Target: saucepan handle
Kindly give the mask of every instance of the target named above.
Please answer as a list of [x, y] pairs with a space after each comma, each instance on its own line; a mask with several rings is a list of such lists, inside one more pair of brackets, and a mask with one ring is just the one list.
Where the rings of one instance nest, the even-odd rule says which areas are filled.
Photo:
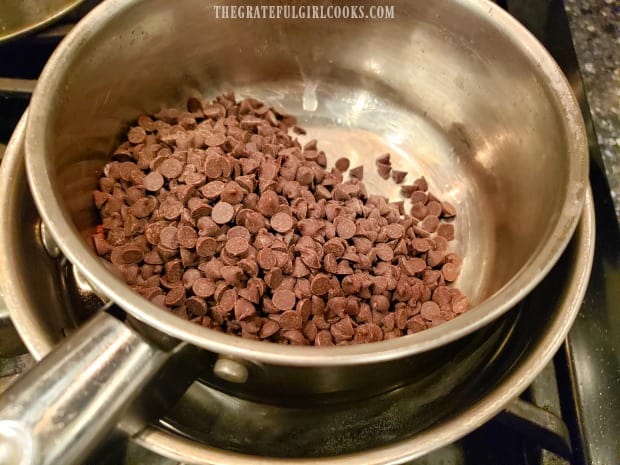
[[121, 415], [147, 382], [152, 379], [170, 355], [150, 344], [124, 324], [102, 311], [77, 332], [60, 344], [39, 363], [19, 378], [0, 398], [0, 463], [7, 465], [71, 465], [84, 458], [87, 453], [96, 446], [117, 423]]

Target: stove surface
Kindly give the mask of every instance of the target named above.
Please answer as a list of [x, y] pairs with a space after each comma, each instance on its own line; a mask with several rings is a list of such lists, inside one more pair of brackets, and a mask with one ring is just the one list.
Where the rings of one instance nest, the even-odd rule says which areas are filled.
[[[493, 420], [461, 440], [412, 462], [417, 465], [620, 465], [620, 375], [620, 255], [620, 235], [600, 153], [592, 125], [566, 15], [561, 1], [533, 0], [497, 2], [514, 15], [540, 39], [563, 69], [580, 101], [589, 132], [591, 167], [590, 179], [594, 197], [597, 228], [595, 260], [587, 293], [579, 316], [564, 346], [517, 403]], [[87, 2], [62, 22], [32, 36], [0, 45], [0, 154], [28, 103], [37, 78], [48, 57], [76, 20], [98, 1]], [[85, 465], [176, 465], [173, 461], [156, 455], [128, 441], [123, 436], [115, 436], [95, 452]], [[2, 353], [0, 344], [0, 393], [20, 373], [34, 362], [31, 356]], [[0, 330], [7, 316], [0, 305]]]

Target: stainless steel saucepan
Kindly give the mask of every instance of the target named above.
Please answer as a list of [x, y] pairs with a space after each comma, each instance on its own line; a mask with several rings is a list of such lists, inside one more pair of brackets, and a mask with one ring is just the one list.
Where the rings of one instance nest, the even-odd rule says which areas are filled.
[[[27, 170], [33, 196], [45, 224], [64, 255], [91, 284], [130, 314], [133, 329], [102, 313], [51, 354], [21, 384], [0, 414], [0, 439], [17, 463], [72, 463], [116, 421], [118, 411], [154, 373], [180, 340], [219, 356], [213, 386], [248, 397], [291, 396], [326, 399], [370, 395], [415, 379], [430, 376], [456, 354], [473, 354], [476, 348], [493, 348], [502, 341], [503, 315], [537, 285], [561, 255], [577, 224], [587, 185], [587, 152], [585, 134], [578, 107], [563, 74], [541, 45], [519, 24], [494, 4], [483, 1], [394, 2], [395, 19], [331, 20], [217, 20], [212, 6], [200, 0], [107, 0], [86, 17], [59, 46], [41, 76], [31, 104], [26, 134]], [[86, 240], [98, 220], [90, 197], [100, 171], [126, 125], [142, 111], [156, 111], [161, 105], [179, 103], [194, 91], [210, 95], [224, 89], [278, 103], [298, 116], [311, 137], [317, 138], [330, 157], [348, 156], [354, 165], [363, 163], [370, 174], [375, 155], [390, 150], [396, 166], [414, 175], [425, 174], [433, 191], [456, 204], [459, 213], [456, 249], [466, 257], [458, 284], [475, 305], [471, 311], [445, 324], [411, 336], [366, 345], [325, 349], [285, 346], [240, 339], [199, 327], [165, 312], [135, 294], [100, 262]], [[396, 198], [396, 187], [368, 175], [368, 188]], [[27, 404], [49, 405], [43, 419], [54, 418], [54, 428], [43, 427]], [[34, 316], [23, 308], [12, 315], [18, 328], [26, 328]], [[36, 350], [37, 339], [20, 330], [27, 345]]]

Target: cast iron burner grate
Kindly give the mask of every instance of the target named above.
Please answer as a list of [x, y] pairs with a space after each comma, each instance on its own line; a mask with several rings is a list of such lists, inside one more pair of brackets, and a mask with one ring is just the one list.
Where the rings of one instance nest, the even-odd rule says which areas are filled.
[[[620, 349], [620, 335], [609, 322], [614, 310], [609, 292], [612, 276], [620, 270], [620, 237], [609, 194], [609, 190], [594, 137], [566, 15], [561, 1], [497, 1], [529, 28], [545, 45], [563, 69], [581, 102], [591, 141], [591, 182], [594, 196], [597, 227], [597, 246], [591, 281], [581, 312], [569, 337], [553, 362], [547, 366], [525, 393], [504, 412], [463, 439], [414, 461], [414, 465], [612, 465], [620, 463], [620, 453], [617, 442], [620, 432], [620, 397], [619, 362], [614, 352]], [[27, 107], [38, 76], [51, 53], [77, 20], [99, 1], [90, 0], [62, 22], [32, 36], [0, 45], [0, 155], [19, 119]], [[157, 456], [118, 436], [94, 453], [86, 465], [129, 465], [145, 463], [156, 465], [175, 465], [171, 460]], [[33, 362], [28, 354], [12, 357], [0, 353], [0, 391]]]

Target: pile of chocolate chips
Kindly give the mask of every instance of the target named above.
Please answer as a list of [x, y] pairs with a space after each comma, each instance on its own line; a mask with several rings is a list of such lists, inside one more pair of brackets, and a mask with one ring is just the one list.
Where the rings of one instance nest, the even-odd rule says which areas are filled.
[[[102, 222], [93, 238], [96, 251], [121, 272], [126, 282], [145, 298], [183, 318], [212, 329], [248, 338], [282, 343], [326, 346], [373, 342], [414, 333], [450, 320], [468, 309], [468, 299], [450, 285], [459, 275], [461, 257], [448, 251], [448, 242], [454, 238], [454, 207], [430, 194], [424, 177], [401, 189], [412, 202], [411, 214], [405, 214], [403, 201], [391, 203], [380, 195], [370, 195], [363, 186], [363, 167], [349, 168], [349, 159], [341, 158], [328, 170], [326, 156], [313, 140], [302, 146], [290, 132], [305, 134], [292, 116], [252, 98], [236, 101], [233, 93], [225, 93], [212, 102], [191, 98], [185, 110], [170, 108], [151, 116], [141, 115], [105, 168], [93, 197]], [[388, 154], [375, 161], [380, 174], [401, 184], [407, 173], [392, 170]]]

